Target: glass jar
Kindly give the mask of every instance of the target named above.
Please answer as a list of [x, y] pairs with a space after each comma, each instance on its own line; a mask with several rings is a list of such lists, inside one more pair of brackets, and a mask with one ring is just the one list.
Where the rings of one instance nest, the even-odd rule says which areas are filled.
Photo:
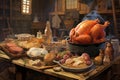
[[114, 52], [114, 57], [115, 59], [118, 55], [119, 57], [119, 39], [111, 39], [111, 42], [113, 46]]

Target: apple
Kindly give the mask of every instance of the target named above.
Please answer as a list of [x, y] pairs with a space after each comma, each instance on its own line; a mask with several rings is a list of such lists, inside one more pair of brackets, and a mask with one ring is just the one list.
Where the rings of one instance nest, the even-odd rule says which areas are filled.
[[61, 64], [65, 63], [66, 60], [65, 59], [61, 59], [60, 62]]
[[70, 58], [70, 56], [66, 54], [63, 56], [63, 60], [64, 58], [65, 60], [69, 58]]
[[86, 61], [90, 61], [90, 57], [88, 56], [84, 56], [84, 60]]
[[90, 61], [86, 61], [86, 64], [89, 65], [93, 62]]

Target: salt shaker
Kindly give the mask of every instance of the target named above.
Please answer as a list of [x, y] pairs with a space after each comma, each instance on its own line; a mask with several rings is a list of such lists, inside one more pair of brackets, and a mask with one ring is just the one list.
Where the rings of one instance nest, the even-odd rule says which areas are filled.
[[42, 34], [39, 30], [37, 33], [37, 37], [36, 35], [37, 38], [42, 38]]

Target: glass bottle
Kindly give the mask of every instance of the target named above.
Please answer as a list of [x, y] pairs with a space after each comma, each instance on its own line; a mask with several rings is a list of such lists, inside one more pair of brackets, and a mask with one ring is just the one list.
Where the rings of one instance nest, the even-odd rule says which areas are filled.
[[119, 57], [119, 39], [115, 38], [117, 39], [111, 39], [111, 42], [113, 46], [114, 52], [114, 57], [115, 59], [118, 55]]
[[110, 60], [111, 61], [112, 61], [114, 57], [113, 58], [114, 52], [114, 50], [112, 45], [111, 42], [106, 42], [106, 46], [104, 51], [105, 55], [109, 56]]
[[46, 41], [47, 43], [51, 43], [52, 41], [52, 31], [50, 26], [50, 22], [48, 20], [46, 23], [45, 33], [44, 31], [46, 37]]
[[39, 30], [37, 33], [37, 37], [36, 35], [37, 38], [42, 38], [42, 34]]

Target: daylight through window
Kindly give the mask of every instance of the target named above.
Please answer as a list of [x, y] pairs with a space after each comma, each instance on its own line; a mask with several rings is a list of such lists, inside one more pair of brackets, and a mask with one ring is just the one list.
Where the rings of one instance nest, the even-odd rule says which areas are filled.
[[31, 8], [32, 0], [22, 0], [22, 14], [31, 14]]
[[66, 0], [66, 9], [77, 9], [77, 4], [78, 2], [77, 1], [79, 0]]

